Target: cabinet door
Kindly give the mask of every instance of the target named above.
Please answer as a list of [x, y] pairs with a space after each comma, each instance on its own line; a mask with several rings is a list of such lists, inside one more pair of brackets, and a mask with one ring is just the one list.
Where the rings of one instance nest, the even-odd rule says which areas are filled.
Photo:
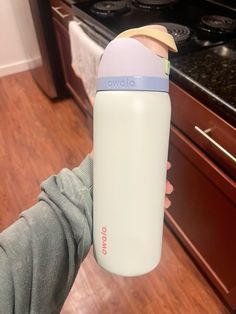
[[208, 276], [221, 294], [227, 302], [232, 308], [236, 309], [236, 203], [236, 191], [235, 182], [229, 178], [219, 169], [194, 145], [180, 132], [176, 128], [172, 127], [170, 142], [169, 159], [173, 165], [170, 171], [170, 179], [173, 183], [175, 188], [172, 198], [172, 206], [165, 213], [166, 220], [170, 226], [203, 270]]
[[70, 41], [69, 36], [67, 28], [58, 21], [57, 18], [53, 17], [54, 28], [55, 28], [61, 58], [61, 62], [62, 62], [66, 85], [74, 97], [76, 101], [84, 112], [87, 113], [91, 106], [85, 93], [82, 82], [75, 74], [71, 66], [71, 62]]

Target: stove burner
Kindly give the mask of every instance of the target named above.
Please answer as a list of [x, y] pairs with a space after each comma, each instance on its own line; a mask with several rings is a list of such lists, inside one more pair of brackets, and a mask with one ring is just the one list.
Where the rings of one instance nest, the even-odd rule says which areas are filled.
[[96, 2], [91, 8], [91, 11], [97, 15], [103, 17], [108, 17], [127, 12], [129, 9], [129, 8], [126, 1], [98, 1], [100, 2]]
[[236, 31], [236, 21], [228, 17], [215, 15], [206, 15], [208, 16], [203, 16], [201, 19], [200, 28], [204, 30], [205, 31], [212, 33], [225, 34], [232, 33]]
[[189, 38], [190, 34], [190, 30], [189, 28], [185, 26], [180, 24], [170, 23], [159, 23], [167, 28], [168, 33], [172, 35], [176, 43], [181, 43], [185, 41]]
[[147, 9], [160, 9], [171, 4], [172, 4], [176, 2], [176, 0], [133, 0], [134, 5], [140, 8]]

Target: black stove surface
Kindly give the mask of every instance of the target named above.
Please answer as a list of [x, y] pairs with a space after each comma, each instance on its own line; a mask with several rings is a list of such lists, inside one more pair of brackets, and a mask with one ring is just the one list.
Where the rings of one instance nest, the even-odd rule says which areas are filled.
[[162, 24], [166, 26], [169, 33], [171, 33], [175, 40], [179, 51], [177, 55], [171, 54], [169, 58], [177, 57], [189, 52], [201, 50], [207, 47], [213, 47], [226, 42], [236, 37], [236, 30], [235, 13], [234, 9], [217, 4], [217, 1], [191, 0], [149, 0], [97, 1], [89, 1], [83, 0], [74, 5], [79, 9], [75, 13], [87, 23], [94, 26], [104, 34], [110, 39], [119, 33], [127, 29], [152, 24]]
[[124, 0], [125, 1], [100, 1], [93, 4], [90, 8], [91, 13], [93, 13], [96, 17], [105, 18], [110, 17], [108, 18], [114, 17], [114, 16], [123, 14], [130, 10], [130, 8], [128, 2]]

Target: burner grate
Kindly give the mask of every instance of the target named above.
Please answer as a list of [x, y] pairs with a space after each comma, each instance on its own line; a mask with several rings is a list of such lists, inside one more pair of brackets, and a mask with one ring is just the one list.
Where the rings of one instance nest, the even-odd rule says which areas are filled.
[[135, 6], [140, 8], [152, 10], [155, 9], [161, 9], [165, 7], [174, 3], [176, 3], [177, 0], [133, 0], [133, 2]]
[[204, 30], [209, 32], [224, 33], [232, 33], [236, 31], [236, 21], [228, 17], [216, 15], [206, 15], [208, 16], [203, 16], [201, 19], [201, 26]]
[[96, 2], [91, 8], [91, 12], [92, 12], [97, 15], [103, 17], [113, 16], [115, 15], [124, 13], [128, 11], [129, 9], [129, 7], [126, 1], [98, 1], [100, 2]]
[[164, 26], [165, 26], [168, 32], [168, 33], [172, 35], [174, 39], [177, 44], [180, 43], [184, 42], [189, 38], [191, 33], [189, 28], [186, 26], [180, 24], [172, 23], [159, 23]]

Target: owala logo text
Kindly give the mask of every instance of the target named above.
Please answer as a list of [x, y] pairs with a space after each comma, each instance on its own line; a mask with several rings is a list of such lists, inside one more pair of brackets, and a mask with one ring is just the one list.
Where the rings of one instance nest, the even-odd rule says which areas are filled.
[[102, 226], [101, 230], [101, 234], [102, 250], [102, 254], [105, 255], [107, 254], [107, 230], [106, 226]]
[[114, 79], [109, 79], [107, 83], [108, 87], [111, 88], [134, 88], [135, 86], [135, 80], [131, 78], [120, 78], [118, 77]]

